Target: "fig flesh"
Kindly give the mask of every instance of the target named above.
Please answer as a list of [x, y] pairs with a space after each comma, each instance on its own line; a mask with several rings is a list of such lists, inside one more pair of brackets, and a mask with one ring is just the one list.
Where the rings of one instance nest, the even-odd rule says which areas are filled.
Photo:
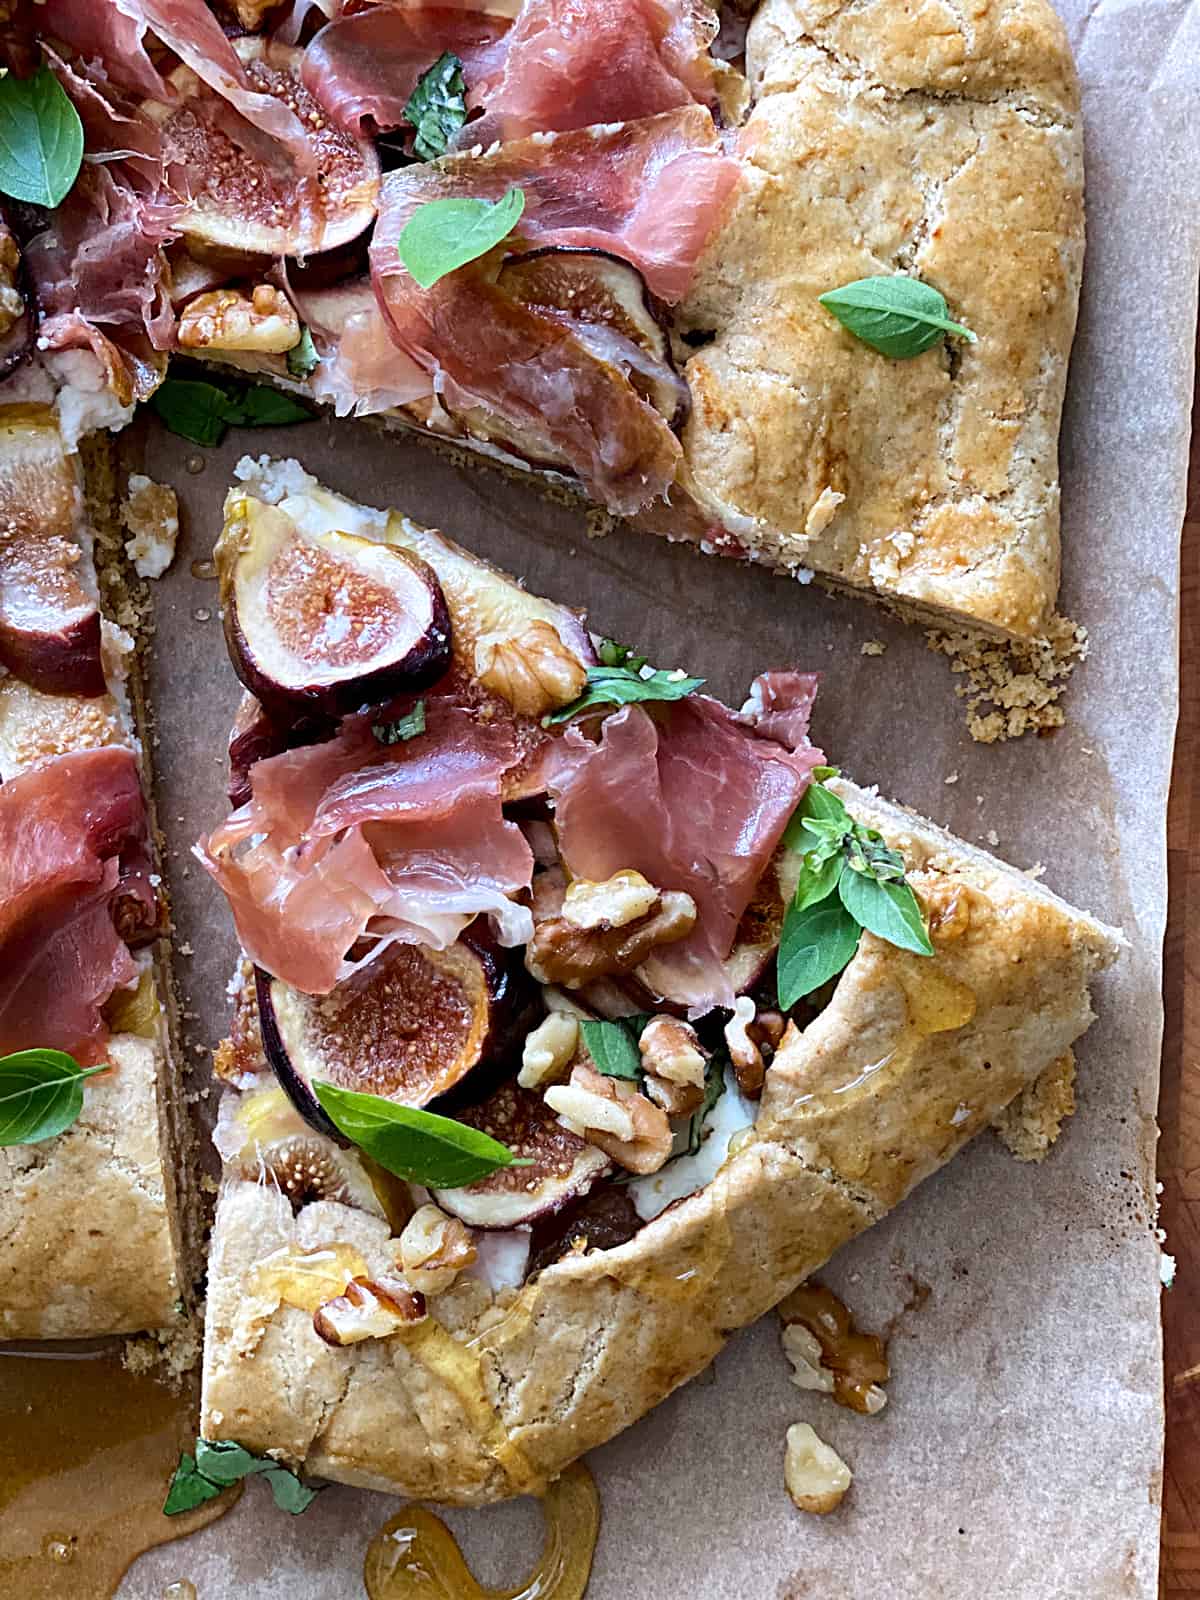
[[279, 1081], [306, 1120], [325, 1133], [334, 1132], [311, 1087], [314, 1077], [351, 1090], [378, 1095], [408, 1106], [421, 1107], [453, 1090], [478, 1069], [496, 1061], [512, 1041], [518, 984], [507, 954], [481, 940], [470, 944], [465, 938], [443, 951], [397, 942], [326, 996], [310, 996], [259, 970], [255, 978], [265, 1053]]
[[173, 103], [145, 102], [144, 111], [161, 125], [166, 161], [186, 167], [196, 186], [177, 226], [197, 254], [204, 246], [268, 257], [308, 255], [342, 246], [364, 232], [374, 220], [380, 180], [379, 161], [371, 144], [354, 139], [334, 125], [298, 77], [304, 51], [258, 36], [246, 36], [232, 42], [254, 91], [275, 96], [291, 107], [306, 126], [316, 169], [316, 180], [299, 175], [288, 151], [247, 127], [248, 138], [235, 139], [221, 126], [231, 118], [227, 104], [185, 65], [168, 75], [176, 96]]
[[335, 530], [302, 533], [287, 515], [254, 499], [245, 501], [245, 515], [230, 519], [215, 549], [227, 643], [234, 668], [245, 687], [279, 720], [292, 723], [305, 713], [335, 717], [425, 686], [442, 676], [451, 659], [450, 621], [441, 587], [431, 568], [411, 553], [371, 539]]
[[319, 1201], [338, 1202], [382, 1217], [387, 1214], [356, 1150], [342, 1148], [332, 1140], [315, 1132], [306, 1124], [278, 1087], [242, 1096], [232, 1117], [226, 1117], [220, 1135], [242, 1177], [275, 1187], [288, 1199], [294, 1213], [307, 1204]]
[[588, 1191], [612, 1167], [606, 1155], [564, 1127], [539, 1094], [507, 1081], [483, 1103], [456, 1111], [456, 1117], [502, 1141], [517, 1157], [530, 1161], [529, 1166], [505, 1168], [467, 1187], [433, 1191], [438, 1204], [470, 1226], [481, 1229], [509, 1229], [551, 1214]]
[[674, 369], [668, 336], [640, 272], [621, 258], [600, 250], [551, 246], [507, 258], [499, 273], [498, 286], [514, 300], [551, 319], [569, 323], [574, 333], [596, 356], [622, 368], [635, 390], [677, 429], [685, 420], [690, 391]]
[[95, 599], [84, 590], [77, 575], [82, 553], [74, 537], [79, 492], [76, 477], [48, 406], [17, 405], [0, 408], [0, 666], [41, 692], [96, 697], [106, 693], [101, 658], [101, 618]]
[[628, 1192], [628, 1185], [609, 1185], [602, 1186], [560, 1210], [538, 1220], [533, 1226], [528, 1271], [532, 1273], [539, 1271], [581, 1245], [585, 1248], [607, 1250], [628, 1242], [639, 1230], [643, 1223]]

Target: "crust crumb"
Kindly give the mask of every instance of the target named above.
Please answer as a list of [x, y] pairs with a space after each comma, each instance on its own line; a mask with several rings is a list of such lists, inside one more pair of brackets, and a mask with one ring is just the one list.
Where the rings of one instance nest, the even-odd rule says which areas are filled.
[[1015, 1158], [1028, 1162], [1041, 1162], [1058, 1138], [1063, 1123], [1075, 1110], [1074, 1088], [1076, 1069], [1074, 1054], [1069, 1050], [1048, 1067], [1007, 1106], [993, 1124], [997, 1136]]
[[955, 692], [967, 702], [967, 720], [972, 739], [982, 743], [1001, 742], [1034, 731], [1042, 733], [1062, 725], [1065, 719], [1059, 700], [1076, 665], [1086, 657], [1089, 647], [1086, 629], [1067, 618], [1055, 615], [1045, 638], [1033, 642], [997, 641], [961, 632], [927, 631], [928, 648], [949, 658], [953, 672], [965, 675], [966, 681]]
[[863, 642], [860, 653], [865, 656], [874, 657], [882, 656], [885, 652], [887, 647], [883, 641], [873, 639]]
[[127, 1370], [136, 1375], [151, 1375], [175, 1387], [179, 1386], [199, 1364], [202, 1345], [201, 1333], [202, 1323], [198, 1314], [195, 1318], [188, 1318], [175, 1327], [153, 1331], [126, 1339], [123, 1344], [122, 1361]]

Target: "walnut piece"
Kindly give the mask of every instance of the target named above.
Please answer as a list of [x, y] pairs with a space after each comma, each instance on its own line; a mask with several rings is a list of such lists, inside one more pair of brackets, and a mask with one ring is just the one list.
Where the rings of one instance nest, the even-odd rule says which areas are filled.
[[673, 1138], [666, 1113], [636, 1090], [632, 1082], [605, 1076], [585, 1063], [577, 1063], [568, 1084], [551, 1087], [545, 1094], [545, 1102], [575, 1130], [625, 1169], [643, 1175], [658, 1171], [669, 1157]]
[[833, 1395], [835, 1378], [831, 1369], [823, 1365], [821, 1342], [803, 1323], [786, 1324], [781, 1331], [781, 1344], [793, 1370], [789, 1377], [797, 1388]]
[[179, 320], [177, 337], [180, 348], [280, 354], [292, 349], [299, 341], [301, 334], [298, 316], [285, 294], [271, 285], [259, 284], [248, 294], [236, 288], [222, 288], [197, 295], [184, 309]]
[[707, 1057], [692, 1026], [672, 1016], [661, 1014], [652, 1018], [641, 1034], [639, 1047], [646, 1074], [644, 1088], [645, 1094], [671, 1117], [692, 1115], [703, 1103]]
[[792, 1381], [802, 1388], [815, 1388], [831, 1394], [838, 1403], [865, 1415], [875, 1415], [885, 1407], [887, 1397], [882, 1385], [890, 1376], [885, 1344], [879, 1336], [861, 1331], [846, 1306], [829, 1288], [811, 1280], [794, 1291], [777, 1307], [783, 1326], [781, 1343], [794, 1369]]
[[233, 0], [233, 8], [241, 26], [250, 33], [262, 31], [265, 16], [277, 6], [279, 0]]
[[586, 681], [586, 669], [577, 656], [564, 645], [557, 631], [546, 621], [538, 619], [527, 624], [518, 636], [496, 633], [483, 635], [476, 641], [474, 657], [475, 674], [482, 686], [507, 701], [519, 715], [540, 717], [567, 704], [578, 696]]
[[566, 887], [561, 909], [561, 916], [574, 927], [587, 930], [624, 927], [648, 914], [659, 902], [659, 890], [635, 869], [622, 869], [607, 879], [599, 882], [582, 878], [574, 880]]
[[25, 301], [17, 286], [17, 280], [20, 264], [20, 252], [16, 240], [10, 231], [0, 223], [0, 337], [6, 335], [26, 312]]
[[756, 1099], [761, 1093], [765, 1076], [765, 1065], [761, 1050], [749, 1031], [756, 1018], [755, 1002], [747, 996], [739, 996], [735, 1002], [733, 1015], [723, 1030], [739, 1089], [747, 1098]]
[[691, 896], [679, 891], [662, 891], [649, 913], [623, 926], [585, 929], [575, 926], [560, 914], [539, 921], [536, 900], [534, 908], [535, 928], [533, 939], [526, 945], [525, 966], [539, 982], [577, 990], [595, 979], [609, 974], [629, 972], [643, 961], [656, 946], [685, 938], [696, 922], [696, 906]]
[[458, 1218], [451, 1217], [431, 1203], [418, 1208], [405, 1226], [398, 1242], [399, 1260], [406, 1282], [425, 1297], [440, 1294], [450, 1287], [462, 1269], [474, 1263], [477, 1254], [470, 1232]]
[[822, 1515], [832, 1512], [842, 1501], [852, 1481], [851, 1470], [834, 1449], [823, 1441], [808, 1423], [796, 1423], [787, 1429], [784, 1477], [788, 1493], [798, 1510]]
[[564, 1078], [579, 1043], [578, 1018], [562, 1011], [552, 1011], [526, 1036], [522, 1053], [522, 1062], [517, 1081], [525, 1089], [537, 1089]]
[[343, 1294], [323, 1303], [313, 1314], [313, 1328], [319, 1337], [331, 1346], [340, 1347], [375, 1338], [385, 1338], [407, 1325], [423, 1320], [427, 1314], [424, 1296], [389, 1278], [382, 1282], [356, 1276], [348, 1283]]

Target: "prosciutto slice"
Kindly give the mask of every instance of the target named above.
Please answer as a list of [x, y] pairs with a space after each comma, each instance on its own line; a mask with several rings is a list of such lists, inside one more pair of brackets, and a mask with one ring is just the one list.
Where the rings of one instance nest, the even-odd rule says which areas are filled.
[[511, 187], [520, 187], [526, 198], [518, 233], [529, 245], [595, 248], [620, 256], [638, 267], [652, 293], [671, 304], [685, 295], [703, 246], [721, 220], [740, 176], [740, 162], [724, 154], [712, 117], [695, 104], [625, 126], [518, 140], [480, 158], [460, 157], [406, 168], [389, 175], [384, 184], [372, 254], [372, 275], [385, 310], [391, 280], [406, 274], [395, 251], [399, 235], [416, 206], [431, 199], [473, 197], [497, 201]]
[[822, 753], [803, 740], [793, 748], [758, 734], [717, 701], [696, 695], [653, 713], [631, 705], [606, 718], [597, 744], [576, 727], [568, 730], [549, 781], [562, 857], [573, 875], [602, 881], [626, 866], [636, 868], [657, 886], [689, 892], [697, 904], [697, 924], [687, 939], [660, 949], [638, 972], [652, 989], [700, 1016], [715, 1006], [732, 1006], [734, 997], [722, 964], [732, 948], [738, 924]]
[[306, 48], [301, 80], [340, 128], [358, 138], [392, 130], [405, 123], [405, 107], [420, 77], [447, 50], [459, 57], [467, 85], [502, 75], [510, 19], [473, 6], [410, 4], [395, 0], [340, 16], [321, 30]]
[[519, 827], [505, 820], [500, 807], [504, 777], [523, 757], [510, 725], [488, 723], [445, 698], [428, 697], [425, 733], [395, 746], [381, 745], [370, 731], [369, 718], [350, 718], [336, 739], [257, 762], [250, 771], [252, 799], [196, 850], [230, 901], [242, 945], [251, 959], [294, 987], [315, 994], [328, 992], [357, 965], [345, 958], [364, 934], [373, 941], [368, 960], [394, 939], [445, 949], [480, 914], [492, 915], [502, 944], [525, 943], [532, 931], [529, 912], [510, 898], [530, 885], [533, 858]]
[[368, 278], [329, 289], [289, 292], [311, 333], [322, 360], [310, 377], [314, 397], [333, 405], [338, 416], [365, 416], [398, 407], [433, 394], [433, 383], [430, 374], [393, 342]]
[[485, 107], [481, 120], [465, 125], [457, 138], [460, 147], [521, 138], [538, 131], [558, 131], [646, 117], [697, 102], [715, 108], [714, 69], [708, 50], [718, 28], [717, 11], [698, 0], [526, 0], [507, 39], [501, 69], [482, 79], [466, 72], [471, 104]]
[[100, 1011], [112, 992], [135, 981], [139, 970], [114, 925], [114, 908], [129, 896], [141, 907], [152, 895], [146, 869], [148, 829], [135, 758], [128, 750], [112, 747], [64, 755], [39, 764], [0, 786], [0, 1054], [38, 1046], [64, 1049], [86, 1066], [103, 1060], [108, 1034]]

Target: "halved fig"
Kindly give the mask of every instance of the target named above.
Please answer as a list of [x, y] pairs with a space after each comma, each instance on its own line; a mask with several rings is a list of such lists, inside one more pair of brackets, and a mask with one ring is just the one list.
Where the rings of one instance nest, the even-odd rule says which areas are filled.
[[301, 713], [339, 715], [427, 685], [443, 675], [451, 659], [450, 623], [443, 591], [433, 571], [419, 558], [384, 543], [338, 530], [303, 532], [280, 510], [247, 498], [243, 515], [229, 518], [215, 549], [227, 644], [237, 676], [272, 714], [294, 722]]
[[259, 970], [256, 975], [258, 1005], [265, 1053], [280, 1082], [304, 1117], [323, 1132], [334, 1132], [311, 1087], [314, 1077], [347, 1089], [379, 1095], [408, 1106], [421, 1107], [455, 1089], [473, 1072], [494, 1063], [513, 1043], [522, 988], [513, 957], [473, 931], [443, 952], [398, 942], [326, 996], [310, 996]]
[[42, 692], [97, 697], [106, 692], [101, 660], [101, 619], [95, 599], [83, 589], [77, 573], [82, 551], [74, 538], [79, 486], [50, 409], [39, 405], [0, 406], [0, 666]]
[[528, 1267], [530, 1275], [551, 1264], [582, 1243], [586, 1248], [607, 1250], [628, 1242], [643, 1225], [625, 1184], [609, 1185], [602, 1186], [558, 1211], [538, 1219], [533, 1228]]
[[508, 258], [501, 268], [497, 283], [512, 299], [554, 319], [569, 321], [574, 332], [597, 357], [622, 367], [634, 388], [676, 428], [684, 421], [690, 394], [686, 385], [675, 371], [666, 329], [640, 272], [624, 259], [600, 250], [550, 246]]
[[438, 1204], [473, 1228], [504, 1229], [522, 1225], [553, 1212], [586, 1192], [612, 1168], [604, 1153], [565, 1128], [539, 1095], [509, 1080], [480, 1105], [456, 1111], [457, 1119], [483, 1130], [506, 1145], [516, 1156], [531, 1161], [530, 1166], [505, 1168], [467, 1187], [433, 1191]]
[[317, 167], [315, 179], [301, 175], [285, 148], [261, 134], [239, 141], [224, 130], [231, 118], [226, 103], [187, 66], [178, 66], [167, 78], [177, 97], [169, 104], [147, 101], [142, 109], [161, 125], [166, 161], [186, 166], [194, 190], [176, 225], [195, 253], [206, 246], [263, 256], [303, 256], [341, 246], [364, 232], [374, 220], [380, 177], [378, 157], [370, 143], [356, 140], [334, 125], [298, 77], [304, 51], [258, 36], [246, 36], [232, 42], [254, 91], [274, 96], [289, 105], [305, 126]]
[[232, 1118], [226, 1117], [218, 1135], [222, 1151], [235, 1162], [242, 1177], [275, 1186], [286, 1196], [294, 1212], [314, 1201], [335, 1201], [385, 1218], [387, 1213], [358, 1153], [312, 1130], [303, 1120], [280, 1088], [272, 1087], [242, 1097]]

